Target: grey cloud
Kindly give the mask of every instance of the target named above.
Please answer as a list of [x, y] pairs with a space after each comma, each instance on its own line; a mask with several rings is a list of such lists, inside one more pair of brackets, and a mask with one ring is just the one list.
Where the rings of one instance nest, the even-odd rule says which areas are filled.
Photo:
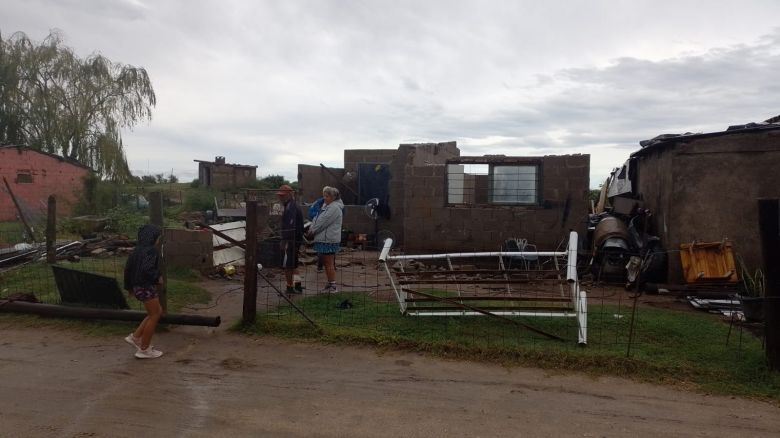
[[[754, 42], [758, 32], [766, 32], [778, 9], [772, 2], [750, 2], [742, 16], [722, 17], [716, 1], [705, 11], [694, 2], [679, 0], [673, 8], [656, 6], [655, 2], [610, 5], [608, 13], [591, 3], [552, 2], [541, 9], [533, 2], [463, 2], [227, 1], [69, 1], [63, 2], [9, 1], [0, 20], [0, 31], [23, 30], [40, 39], [49, 27], [61, 27], [70, 43], [83, 55], [97, 50], [114, 60], [147, 67], [158, 92], [159, 102], [152, 122], [124, 135], [132, 168], [160, 165], [158, 171], [192, 172], [192, 158], [209, 159], [218, 154], [236, 162], [261, 165], [260, 174], [281, 173], [294, 180], [296, 171], [291, 161], [340, 164], [342, 149], [357, 147], [395, 147], [401, 141], [458, 141], [465, 153], [543, 154], [602, 151], [592, 157], [593, 181], [604, 179], [598, 174], [638, 147], [638, 141], [665, 132], [722, 130], [729, 124], [761, 120], [780, 112], [773, 103], [780, 86], [774, 75], [780, 65], [776, 48], [780, 35], [776, 29]], [[719, 41], [687, 54], [681, 52], [692, 39]], [[652, 57], [624, 42], [656, 48]], [[722, 33], [740, 44], [723, 43]], [[725, 21], [731, 23], [730, 29], [716, 30]], [[762, 30], [735, 32], [740, 26]], [[676, 48], [666, 51], [655, 40]], [[756, 15], [755, 9], [766, 9], [766, 15]]]

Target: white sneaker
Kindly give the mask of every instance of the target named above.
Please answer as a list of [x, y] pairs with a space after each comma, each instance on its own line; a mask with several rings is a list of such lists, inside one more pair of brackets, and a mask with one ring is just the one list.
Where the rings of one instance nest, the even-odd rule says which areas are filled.
[[338, 287], [335, 285], [330, 285], [328, 288], [328, 293], [333, 294], [335, 294], [339, 292]]
[[135, 357], [141, 359], [151, 359], [158, 358], [163, 355], [163, 352], [155, 349], [151, 346], [144, 350], [139, 349], [135, 354]]
[[126, 337], [124, 338], [125, 342], [126, 342], [132, 346], [133, 346], [138, 350], [142, 349], [141, 348], [141, 339], [139, 338], [134, 337], [133, 332]]

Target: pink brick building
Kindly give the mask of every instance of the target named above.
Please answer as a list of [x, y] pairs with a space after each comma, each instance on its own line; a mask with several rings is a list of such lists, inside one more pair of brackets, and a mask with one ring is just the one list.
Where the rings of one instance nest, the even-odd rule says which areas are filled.
[[54, 194], [57, 199], [57, 216], [70, 214], [77, 202], [79, 195], [84, 190], [84, 178], [91, 170], [87, 167], [74, 161], [55, 155], [21, 146], [0, 146], [0, 221], [11, 221], [17, 219], [17, 211], [2, 179], [4, 177], [8, 182], [14, 195], [21, 204], [26, 216], [45, 214], [48, 196]]

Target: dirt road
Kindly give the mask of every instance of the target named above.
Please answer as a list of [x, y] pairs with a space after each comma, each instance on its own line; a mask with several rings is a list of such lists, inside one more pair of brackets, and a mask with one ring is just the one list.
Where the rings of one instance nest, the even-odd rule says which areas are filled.
[[119, 338], [97, 337], [48, 328], [16, 328], [7, 325], [0, 327], [0, 437], [406, 437], [643, 436], [780, 436], [780, 410], [767, 404], [723, 397], [712, 397], [615, 379], [593, 379], [581, 376], [551, 376], [537, 370], [437, 360], [412, 354], [380, 354], [368, 349], [289, 343], [268, 338], [255, 339], [221, 331], [183, 327], [158, 335], [156, 343], [168, 353], [159, 360], [143, 361], [132, 358], [131, 348]]

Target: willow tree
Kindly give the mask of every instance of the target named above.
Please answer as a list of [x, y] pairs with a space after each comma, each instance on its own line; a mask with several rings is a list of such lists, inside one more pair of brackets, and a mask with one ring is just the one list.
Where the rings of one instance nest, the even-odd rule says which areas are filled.
[[69, 47], [65, 46], [59, 33], [53, 32], [39, 44], [33, 43], [24, 33], [15, 33], [5, 41], [0, 34], [0, 142], [26, 144], [31, 147], [73, 159], [94, 169], [101, 177], [114, 180], [124, 180], [130, 177], [120, 131], [151, 118], [156, 99], [149, 77], [145, 69], [113, 62], [98, 53], [80, 59]]

